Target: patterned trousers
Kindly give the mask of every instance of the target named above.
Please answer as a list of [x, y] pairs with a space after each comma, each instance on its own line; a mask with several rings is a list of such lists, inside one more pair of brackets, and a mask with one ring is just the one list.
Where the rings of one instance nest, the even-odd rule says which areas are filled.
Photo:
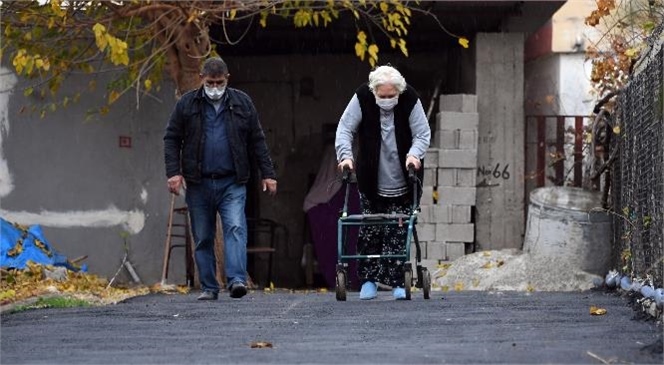
[[[401, 227], [390, 225], [367, 225], [360, 226], [357, 246], [359, 255], [367, 255], [378, 254], [382, 255], [393, 254], [404, 254], [406, 246], [407, 222]], [[368, 281], [379, 282], [394, 287], [404, 287], [404, 262], [396, 259], [386, 258], [382, 259], [359, 259], [358, 275], [362, 283]], [[378, 197], [369, 200], [365, 194], [360, 193], [360, 202], [362, 214], [379, 214], [396, 212], [410, 215], [412, 207], [412, 199], [409, 194], [398, 197]]]

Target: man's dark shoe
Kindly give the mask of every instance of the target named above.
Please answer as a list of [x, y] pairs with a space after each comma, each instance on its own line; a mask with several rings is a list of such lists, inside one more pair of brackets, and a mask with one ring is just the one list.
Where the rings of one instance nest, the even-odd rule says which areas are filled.
[[218, 294], [213, 292], [207, 291], [203, 291], [197, 298], [197, 300], [217, 300], [218, 298]]
[[233, 298], [240, 298], [246, 295], [247, 294], [247, 290], [246, 286], [242, 283], [237, 282], [239, 283], [234, 283], [231, 285], [230, 292], [230, 297]]

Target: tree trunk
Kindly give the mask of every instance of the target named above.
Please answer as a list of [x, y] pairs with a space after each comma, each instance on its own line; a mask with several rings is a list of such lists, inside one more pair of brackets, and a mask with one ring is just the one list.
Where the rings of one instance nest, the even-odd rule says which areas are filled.
[[210, 52], [211, 45], [208, 33], [208, 26], [196, 22], [179, 24], [173, 37], [177, 38], [167, 51], [169, 73], [176, 85], [176, 97], [178, 98], [190, 90], [196, 89], [201, 86], [200, 73], [200, 69], [203, 62]]

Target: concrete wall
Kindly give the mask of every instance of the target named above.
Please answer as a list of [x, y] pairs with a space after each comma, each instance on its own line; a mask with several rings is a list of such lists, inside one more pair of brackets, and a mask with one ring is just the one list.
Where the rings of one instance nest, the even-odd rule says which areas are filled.
[[[169, 201], [163, 167], [163, 130], [175, 102], [172, 85], [167, 82], [158, 94], [140, 99], [140, 109], [135, 109], [135, 95], [124, 95], [106, 116], [96, 115], [86, 121], [87, 109], [104, 102], [104, 79], [97, 80], [98, 90], [84, 92], [79, 102], [46, 115], [44, 119], [21, 109], [48, 102], [34, 97], [24, 98], [21, 88], [25, 83], [3, 67], [0, 89], [14, 89], [11, 93], [0, 93], [0, 126], [0, 217], [25, 224], [41, 224], [50, 243], [69, 258], [85, 255], [91, 272], [109, 277], [115, 273], [123, 257], [123, 234], [128, 231], [129, 259], [144, 282], [151, 284], [160, 279]], [[279, 190], [277, 197], [270, 198], [259, 193], [256, 187], [250, 193], [258, 197], [259, 216], [272, 219], [288, 227], [290, 234], [289, 242], [282, 242], [275, 260], [273, 280], [277, 286], [297, 287], [303, 284], [301, 261], [304, 225], [303, 201], [310, 179], [317, 171], [322, 152], [322, 125], [336, 123], [356, 87], [367, 78], [369, 67], [349, 55], [228, 57], [232, 86], [245, 90], [251, 95], [258, 109], [278, 172]], [[407, 80], [418, 89], [427, 109], [437, 80], [443, 80], [442, 93], [467, 92], [473, 62], [463, 63], [472, 58], [459, 48], [444, 54], [417, 54], [406, 59], [397, 55], [382, 55], [381, 62], [389, 62], [401, 70]], [[174, 250], [169, 278], [175, 283], [184, 283], [183, 250]], [[91, 78], [79, 77], [59, 95], [72, 94], [75, 88], [85, 88]], [[300, 95], [300, 82], [304, 77], [313, 81], [313, 95]], [[131, 138], [131, 148], [119, 147], [120, 136]], [[123, 270], [118, 281], [129, 281], [129, 275]]]
[[524, 94], [523, 86], [524, 74], [523, 58], [524, 54], [524, 35], [520, 33], [495, 34], [481, 33], [476, 37], [476, 90], [480, 120], [478, 131], [478, 170], [476, 216], [476, 242], [481, 250], [509, 248], [521, 248], [524, 229], [524, 200], [523, 196], [524, 180]]

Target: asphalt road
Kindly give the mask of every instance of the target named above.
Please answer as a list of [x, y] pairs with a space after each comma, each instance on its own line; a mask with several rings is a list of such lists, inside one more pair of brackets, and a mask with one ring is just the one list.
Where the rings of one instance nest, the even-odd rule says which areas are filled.
[[[406, 363], [415, 364], [444, 363], [460, 364], [497, 363], [559, 364], [644, 363], [662, 364], [661, 328], [652, 320], [644, 319], [628, 305], [626, 298], [613, 293], [595, 292], [533, 293], [511, 292], [433, 292], [431, 300], [423, 300], [421, 293], [414, 293], [413, 301], [393, 301], [390, 292], [381, 292], [375, 301], [358, 301], [356, 293], [350, 293], [348, 302], [336, 302], [333, 293], [252, 292], [243, 299], [230, 299], [224, 292], [216, 302], [195, 301], [196, 293], [181, 295], [158, 294], [134, 298], [116, 305], [100, 307], [34, 310], [1, 315], [1, 363], [84, 364], [116, 364], [283, 363], [374, 364]], [[590, 305], [607, 309], [603, 316], [590, 316]], [[251, 344], [258, 342], [271, 343], [271, 348], [252, 348]], [[655, 343], [657, 352], [647, 346]]]

